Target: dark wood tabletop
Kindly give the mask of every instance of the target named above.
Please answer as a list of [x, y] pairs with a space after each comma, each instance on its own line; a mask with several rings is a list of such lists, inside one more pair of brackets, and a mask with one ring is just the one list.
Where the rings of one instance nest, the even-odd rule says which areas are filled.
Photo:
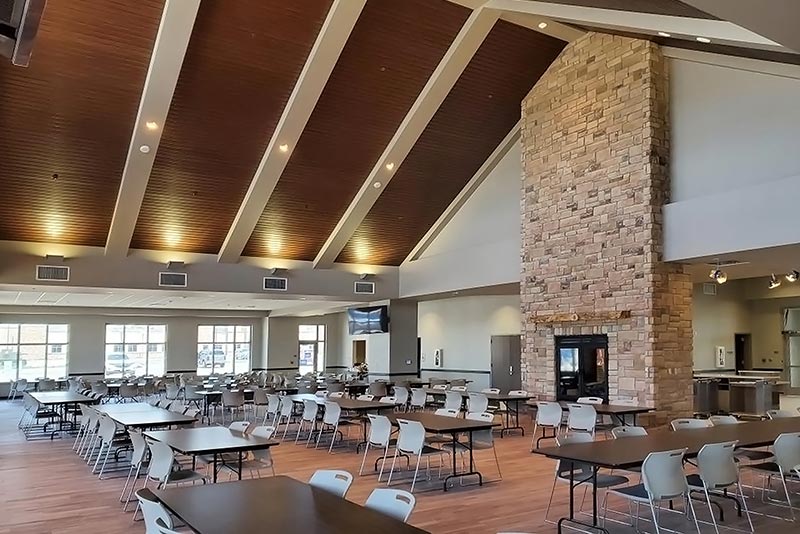
[[781, 433], [800, 432], [800, 417], [763, 421], [745, 422], [735, 425], [723, 425], [707, 428], [675, 431], [661, 430], [653, 432], [647, 436], [623, 438], [624, 447], [618, 440], [605, 440], [588, 443], [573, 444], [537, 449], [533, 452], [555, 459], [563, 459], [611, 468], [624, 468], [640, 465], [649, 453], [685, 448], [689, 457], [695, 456], [705, 444], [725, 442], [737, 440], [740, 447], [754, 447], [771, 445]]
[[[604, 403], [602, 404], [591, 404], [599, 415], [629, 415], [646, 413], [654, 410], [653, 408], [644, 406], [621, 405], [609, 404]], [[576, 402], [562, 401], [558, 401], [564, 410], [567, 410], [569, 404], [580, 404]], [[535, 409], [537, 406], [537, 401], [529, 401], [525, 403]], [[552, 400], [548, 400], [545, 402], [557, 402]], [[541, 398], [537, 400], [546, 400]]]
[[305, 400], [311, 400], [323, 406], [326, 401], [335, 402], [344, 410], [353, 411], [364, 411], [375, 410], [394, 409], [394, 404], [383, 403], [376, 401], [368, 401], [346, 398], [348, 397], [334, 398], [321, 397], [313, 394], [296, 394], [285, 396], [296, 403], [301, 403]]
[[199, 534], [223, 534], [270, 531], [285, 534], [352, 534], [356, 533], [407, 534], [420, 534], [424, 531], [380, 513], [306, 484], [284, 476], [278, 476], [234, 482], [181, 487], [153, 491], [159, 500], [174, 514]]
[[144, 411], [112, 412], [107, 415], [121, 426], [135, 428], [154, 427], [172, 425], [189, 425], [197, 421], [195, 418], [187, 415], [173, 412], [160, 408], [154, 408]]
[[[197, 395], [208, 396], [212, 396], [216, 395], [221, 396], [223, 392], [222, 390], [199, 390], [195, 392]], [[243, 390], [245, 394], [252, 394], [253, 390], [248, 388]], [[233, 389], [229, 390], [224, 390], [234, 393], [241, 391], [238, 389]]]
[[[477, 393], [485, 395], [489, 400], [500, 401], [521, 401], [536, 398], [536, 395], [531, 394], [521, 395], [511, 395], [508, 393], [486, 393], [478, 391], [454, 391], [461, 394], [463, 398], [468, 398], [470, 394]], [[427, 394], [437, 396], [445, 396], [447, 392], [452, 392], [452, 390], [447, 390], [428, 388], [420, 388]]]
[[278, 445], [279, 441], [244, 434], [224, 427], [199, 427], [186, 429], [149, 431], [143, 434], [152, 439], [165, 443], [175, 450], [190, 455], [265, 449]]
[[421, 422], [425, 430], [432, 433], [449, 434], [491, 429], [499, 425], [498, 423], [472, 420], [459, 417], [452, 417], [436, 415], [429, 412], [409, 412], [405, 413], [396, 413], [388, 416], [393, 425], [398, 426], [397, 419], [402, 419]]
[[27, 393], [33, 398], [41, 404], [48, 405], [82, 403], [94, 403], [96, 399], [70, 391], [52, 391], [48, 392], [33, 392]]

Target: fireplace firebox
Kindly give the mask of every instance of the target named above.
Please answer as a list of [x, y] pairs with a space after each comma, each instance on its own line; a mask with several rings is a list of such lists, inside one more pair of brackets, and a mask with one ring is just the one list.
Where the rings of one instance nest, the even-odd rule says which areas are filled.
[[573, 336], [555, 336], [555, 349], [556, 387], [558, 400], [574, 401], [581, 397], [599, 397], [606, 401], [608, 400], [608, 335], [573, 335]]

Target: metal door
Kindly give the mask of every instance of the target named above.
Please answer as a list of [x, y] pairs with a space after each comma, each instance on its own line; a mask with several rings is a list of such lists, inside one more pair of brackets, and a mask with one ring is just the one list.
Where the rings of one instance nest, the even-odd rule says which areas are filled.
[[502, 392], [521, 389], [521, 375], [520, 371], [521, 353], [521, 343], [519, 335], [491, 336], [491, 381], [492, 387], [500, 388]]

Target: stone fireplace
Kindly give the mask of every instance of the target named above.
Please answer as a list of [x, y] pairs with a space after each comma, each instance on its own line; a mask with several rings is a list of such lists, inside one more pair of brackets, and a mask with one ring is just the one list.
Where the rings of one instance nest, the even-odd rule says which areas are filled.
[[681, 265], [663, 263], [662, 206], [668, 199], [668, 68], [658, 46], [652, 42], [591, 32], [568, 45], [522, 103], [522, 135], [523, 165], [521, 306], [523, 314], [523, 373], [528, 391], [549, 396], [556, 395], [555, 340], [557, 336], [604, 335], [608, 337], [608, 399], [633, 399], [657, 409], [653, 422], [658, 424], [692, 411], [692, 364], [691, 281]]

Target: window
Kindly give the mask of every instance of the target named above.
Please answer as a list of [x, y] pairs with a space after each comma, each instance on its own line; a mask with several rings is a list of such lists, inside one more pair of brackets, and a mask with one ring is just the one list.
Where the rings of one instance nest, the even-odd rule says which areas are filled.
[[197, 375], [208, 375], [214, 373], [242, 373], [250, 370], [251, 352], [251, 327], [238, 325], [199, 325], [198, 330]]
[[119, 378], [125, 376], [153, 375], [158, 376], [165, 374], [166, 348], [166, 325], [124, 325], [106, 324], [105, 353], [105, 376], [111, 378]]
[[325, 366], [325, 325], [299, 325], [298, 333], [299, 347], [299, 371], [301, 375], [314, 372], [324, 372]]
[[65, 324], [0, 324], [0, 381], [8, 382], [23, 378], [31, 380], [44, 377], [49, 378], [59, 378], [67, 376], [68, 346], [68, 337], [69, 327]]

